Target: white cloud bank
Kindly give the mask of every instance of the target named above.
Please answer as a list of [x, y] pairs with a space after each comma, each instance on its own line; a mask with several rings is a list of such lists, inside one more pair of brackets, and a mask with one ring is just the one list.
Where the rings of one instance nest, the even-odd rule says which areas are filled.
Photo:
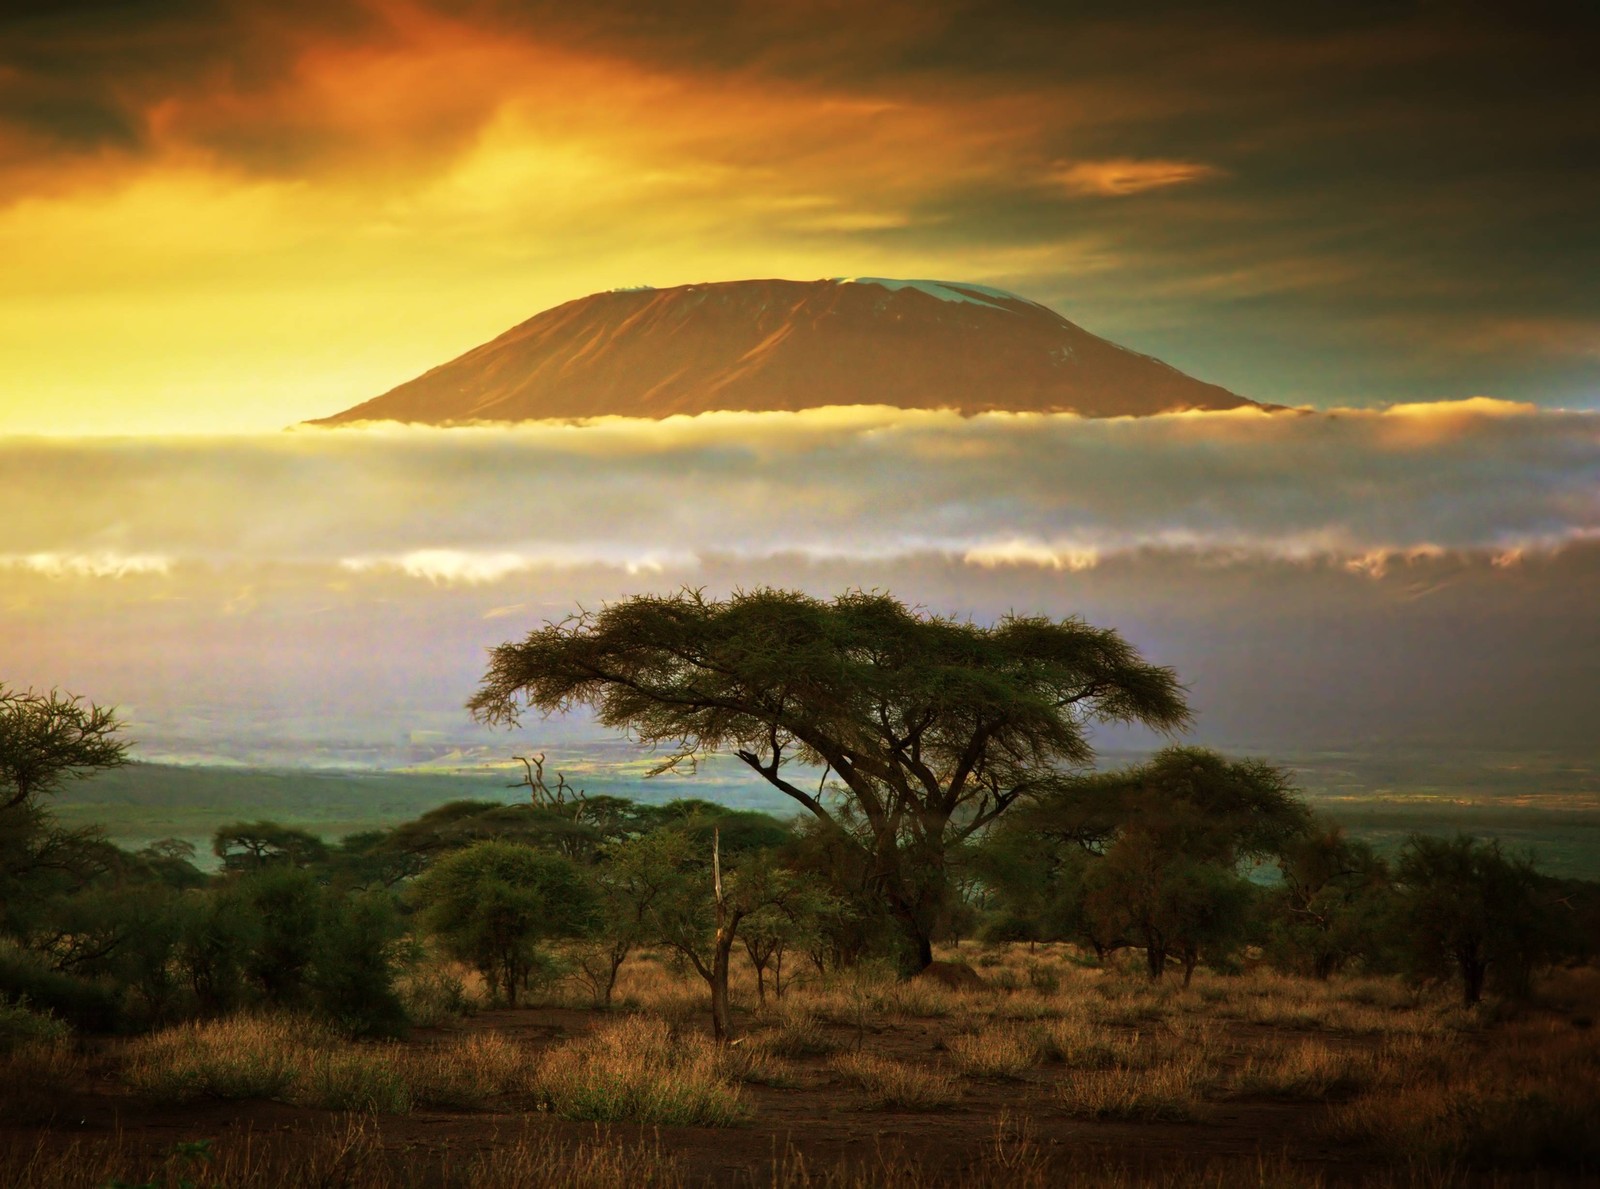
[[438, 430], [389, 426], [216, 438], [0, 439], [9, 506], [0, 527], [0, 565], [64, 578], [170, 574], [177, 565], [323, 564], [353, 579], [378, 571], [434, 582], [493, 583], [531, 571], [602, 564], [642, 574], [692, 571], [704, 556], [880, 560], [935, 555], [986, 568], [1022, 566], [1078, 571], [1120, 554], [1154, 550], [1196, 554], [1209, 561], [1329, 560], [1377, 574], [1394, 558], [1482, 550], [1506, 562], [1600, 536], [1600, 413], [1559, 412], [1481, 399], [1367, 411], [1266, 414], [1254, 411], [1097, 420], [1065, 416], [991, 414], [967, 419], [948, 413], [849, 408], [805, 412]]

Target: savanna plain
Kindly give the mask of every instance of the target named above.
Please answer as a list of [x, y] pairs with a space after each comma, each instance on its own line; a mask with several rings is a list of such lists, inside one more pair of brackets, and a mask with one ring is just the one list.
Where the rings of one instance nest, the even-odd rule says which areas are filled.
[[520, 1009], [490, 1008], [481, 980], [449, 963], [418, 969], [401, 988], [415, 1026], [407, 1040], [354, 1042], [307, 1016], [257, 1014], [178, 1026], [139, 1038], [75, 1041], [61, 1028], [13, 1045], [4, 1062], [0, 1181], [35, 1186], [783, 1185], [1411, 1185], [1580, 1183], [1600, 1144], [1600, 1038], [1591, 1025], [1600, 1000], [1600, 972], [1587, 968], [1549, 972], [1525, 1005], [1464, 1008], [1449, 988], [1411, 988], [1397, 979], [1338, 975], [1319, 982], [1253, 966], [1227, 975], [1198, 970], [1190, 986], [1149, 981], [1140, 962], [1094, 962], [1071, 945], [968, 944], [940, 955], [970, 962], [978, 978], [957, 986], [870, 969], [828, 977], [800, 973], [762, 1005], [748, 971], [735, 979], [739, 1039], [718, 1047], [705, 1028], [704, 983], [651, 951], [625, 963], [609, 1011], [559, 987]]

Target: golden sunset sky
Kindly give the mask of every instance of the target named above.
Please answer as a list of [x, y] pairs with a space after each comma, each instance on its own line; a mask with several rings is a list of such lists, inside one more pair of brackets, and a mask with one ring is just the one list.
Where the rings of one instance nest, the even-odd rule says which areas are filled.
[[1600, 401], [1600, 83], [1592, 6], [1455, 3], [1146, 5], [925, 2], [411, 3], [382, 0], [154, 0], [7, 4], [0, 38], [0, 431], [60, 434], [263, 430], [330, 413], [378, 393], [550, 306], [604, 288], [769, 276], [934, 276], [997, 284], [1047, 304], [1092, 330], [1258, 400], [1327, 406], [1482, 395], [1573, 408]]

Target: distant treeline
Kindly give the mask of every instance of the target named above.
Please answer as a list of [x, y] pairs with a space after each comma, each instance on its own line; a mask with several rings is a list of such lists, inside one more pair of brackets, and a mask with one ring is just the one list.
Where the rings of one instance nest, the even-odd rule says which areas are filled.
[[[762, 994], [779, 994], [797, 969], [827, 972], [894, 953], [904, 940], [850, 851], [816, 824], [686, 799], [655, 807], [612, 796], [575, 796], [524, 803], [456, 800], [391, 829], [351, 835], [331, 844], [307, 831], [267, 821], [232, 823], [214, 835], [220, 872], [202, 873], [190, 844], [170, 841], [126, 852], [85, 831], [62, 831], [41, 807], [24, 801], [4, 809], [0, 901], [0, 995], [88, 1030], [133, 1030], [264, 1006], [316, 1012], [353, 1035], [396, 1034], [408, 1025], [399, 985], [451, 958], [478, 969], [497, 998], [510, 1004], [560, 978], [578, 981], [603, 1005], [636, 946], [669, 947], [702, 972], [717, 992], [718, 936], [713, 861], [721, 867], [724, 944], [758, 969]], [[939, 912], [939, 940], [1068, 941], [1103, 960], [1120, 949], [1141, 950], [1150, 977], [1188, 976], [1200, 962], [1226, 972], [1252, 960], [1318, 979], [1345, 970], [1392, 972], [1418, 981], [1456, 979], [1468, 1003], [1486, 992], [1521, 996], [1541, 965], [1589, 960], [1600, 947], [1600, 883], [1546, 878], [1490, 840], [1414, 837], [1392, 863], [1305, 812], [1276, 769], [1192, 749], [1170, 749], [1145, 765], [1097, 777], [1073, 796], [1020, 810], [954, 856]], [[1282, 873], [1271, 887], [1246, 877], [1261, 862]]]

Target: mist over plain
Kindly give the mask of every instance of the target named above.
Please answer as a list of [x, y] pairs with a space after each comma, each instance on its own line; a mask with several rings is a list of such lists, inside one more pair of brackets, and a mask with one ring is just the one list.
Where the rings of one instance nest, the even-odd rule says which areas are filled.
[[851, 586], [881, 587], [931, 610], [987, 619], [1007, 611], [1083, 616], [1116, 627], [1190, 683], [1202, 740], [1237, 746], [1333, 745], [1368, 740], [1583, 745], [1591, 731], [1600, 679], [1600, 630], [1587, 597], [1600, 566], [1600, 416], [1478, 399], [1371, 410], [1265, 414], [1256, 410], [1095, 420], [1066, 415], [959, 415], [874, 408], [441, 429], [382, 426], [227, 437], [0, 439], [0, 469], [11, 478], [12, 510], [0, 527], [0, 621], [15, 683], [60, 684], [127, 707], [155, 752], [180, 753], [207, 729], [390, 740], [418, 731], [467, 734], [463, 703], [491, 646], [578, 606], [645, 590], [786, 585], [828, 596]]

